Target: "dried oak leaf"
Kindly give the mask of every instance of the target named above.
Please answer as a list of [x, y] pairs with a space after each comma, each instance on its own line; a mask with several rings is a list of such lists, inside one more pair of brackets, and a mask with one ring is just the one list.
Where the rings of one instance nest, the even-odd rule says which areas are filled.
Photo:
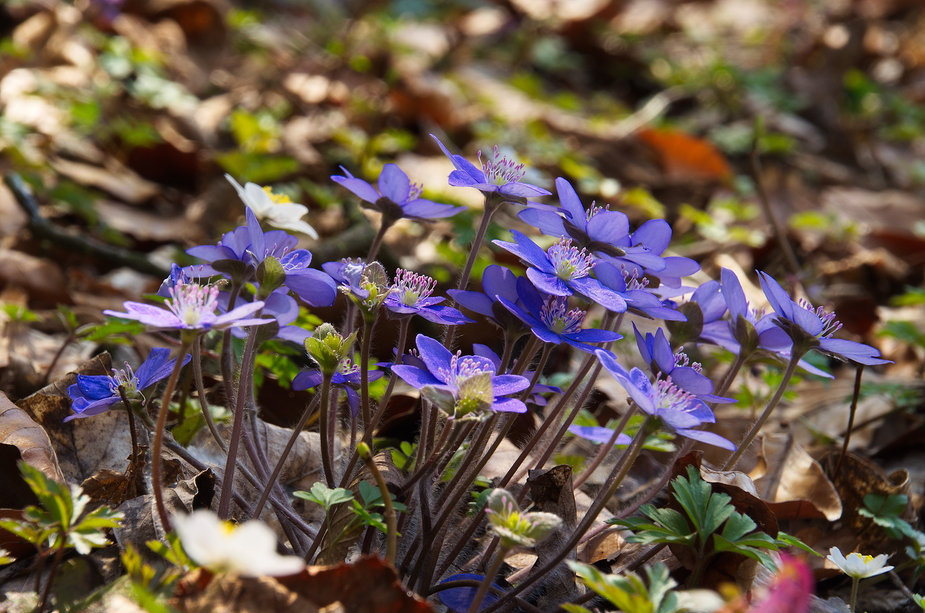
[[109, 354], [101, 354], [81, 366], [77, 372], [72, 372], [19, 402], [19, 406], [47, 431], [65, 478], [79, 484], [102, 469], [124, 471], [131, 452], [127, 413], [114, 410], [90, 418], [78, 419], [65, 423], [63, 419], [72, 414], [71, 401], [66, 391], [69, 386], [75, 383], [77, 374], [94, 375], [106, 375], [110, 373], [111, 360]]
[[843, 500], [821, 466], [788, 434], [769, 434], [762, 437], [758, 465], [751, 473], [758, 495], [765, 500], [779, 519], [817, 518], [835, 521], [843, 515]]
[[645, 128], [638, 132], [638, 138], [660, 155], [663, 169], [669, 178], [678, 180], [725, 181], [732, 177], [732, 169], [727, 160], [719, 150], [707, 141], [677, 130], [657, 130]]
[[4, 393], [0, 392], [0, 446], [12, 446], [18, 449], [23, 460], [32, 466], [40, 470], [50, 478], [63, 482], [65, 478], [59, 465], [57, 456], [47, 433], [28, 413], [11, 402]]
[[[320, 609], [308, 599], [288, 589], [273, 577], [247, 578], [225, 573], [215, 576], [202, 589], [200, 581], [186, 583], [186, 595], [172, 599], [171, 605], [183, 613], [319, 613]], [[203, 573], [196, 573], [200, 578]]]
[[394, 569], [377, 557], [366, 556], [352, 562], [326, 567], [312, 566], [297, 575], [279, 578], [279, 583], [322, 608], [339, 603], [345, 611], [353, 613], [433, 613], [433, 609], [418, 597], [408, 593], [401, 585]]

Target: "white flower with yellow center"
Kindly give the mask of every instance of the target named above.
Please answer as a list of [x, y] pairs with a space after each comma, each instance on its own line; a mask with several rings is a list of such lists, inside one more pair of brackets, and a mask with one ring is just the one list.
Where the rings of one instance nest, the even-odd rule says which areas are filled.
[[243, 188], [231, 175], [224, 175], [235, 188], [240, 198], [254, 213], [259, 220], [264, 220], [270, 225], [283, 230], [305, 234], [314, 239], [318, 239], [318, 235], [312, 226], [301, 220], [308, 212], [308, 208], [301, 204], [292, 203], [286, 195], [276, 194], [268, 187], [262, 187], [254, 183], [246, 183]]
[[297, 574], [305, 568], [305, 562], [300, 557], [279, 555], [276, 551], [277, 537], [267, 525], [257, 520], [250, 520], [238, 526], [226, 521], [219, 520], [216, 514], [207, 510], [199, 510], [187, 515], [175, 515], [171, 520], [184, 549], [191, 559], [198, 564], [215, 572], [231, 572], [245, 577], [278, 576]]
[[845, 557], [837, 547], [832, 547], [827, 559], [834, 563], [839, 569], [853, 579], [862, 579], [878, 575], [892, 570], [894, 566], [885, 566], [888, 558], [887, 554], [882, 554], [875, 557], [854, 552]]

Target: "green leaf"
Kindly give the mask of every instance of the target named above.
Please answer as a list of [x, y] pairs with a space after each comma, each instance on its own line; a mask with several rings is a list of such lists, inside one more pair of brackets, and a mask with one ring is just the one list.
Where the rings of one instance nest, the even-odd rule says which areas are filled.
[[294, 496], [314, 502], [320, 505], [325, 511], [329, 511], [333, 506], [353, 500], [353, 493], [347, 489], [341, 488], [328, 488], [324, 483], [316, 482], [309, 492], [301, 491], [292, 492]]

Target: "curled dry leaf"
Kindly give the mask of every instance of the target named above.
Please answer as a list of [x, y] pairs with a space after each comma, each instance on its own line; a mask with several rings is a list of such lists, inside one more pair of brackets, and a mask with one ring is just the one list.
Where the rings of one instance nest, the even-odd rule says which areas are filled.
[[23, 460], [32, 466], [40, 470], [49, 477], [62, 482], [66, 479], [59, 465], [57, 456], [47, 433], [28, 413], [11, 402], [4, 393], [0, 392], [0, 444], [14, 446], [19, 449]]
[[339, 603], [345, 611], [356, 613], [432, 613], [433, 609], [424, 601], [406, 591], [399, 582], [395, 570], [377, 557], [362, 557], [351, 563], [345, 563], [327, 567], [314, 566], [308, 568], [301, 573], [290, 577], [282, 577], [278, 580], [286, 587], [322, 608]]
[[843, 515], [843, 500], [819, 464], [788, 434], [768, 434], [762, 440], [758, 466], [751, 473], [758, 495], [765, 500], [780, 519], [819, 518], [835, 521]]

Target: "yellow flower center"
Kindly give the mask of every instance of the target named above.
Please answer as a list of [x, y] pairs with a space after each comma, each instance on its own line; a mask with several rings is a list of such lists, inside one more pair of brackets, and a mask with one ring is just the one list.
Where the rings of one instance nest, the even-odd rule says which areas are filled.
[[269, 186], [264, 186], [263, 188], [272, 201], [276, 204], [283, 204], [292, 203], [291, 199], [287, 196], [283, 194], [275, 194]]
[[865, 565], [871, 563], [874, 559], [874, 557], [870, 555], [860, 555], [859, 553], [859, 556]]

